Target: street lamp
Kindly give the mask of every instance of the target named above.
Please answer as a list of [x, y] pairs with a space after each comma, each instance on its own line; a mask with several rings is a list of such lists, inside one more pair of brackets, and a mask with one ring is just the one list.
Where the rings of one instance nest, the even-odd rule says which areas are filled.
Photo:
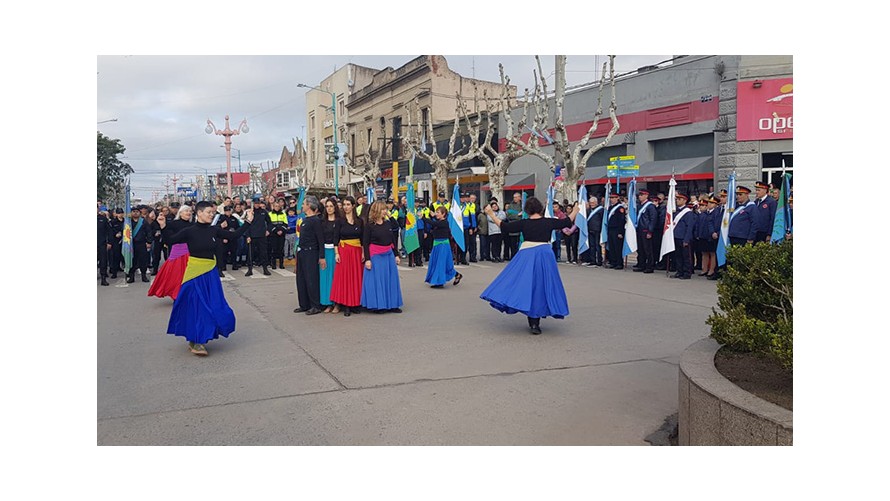
[[231, 188], [232, 183], [231, 174], [231, 136], [249, 132], [249, 128], [245, 119], [242, 120], [238, 127], [234, 130], [229, 128], [229, 116], [225, 115], [225, 130], [218, 130], [209, 118], [204, 131], [208, 134], [213, 134], [225, 136], [225, 141], [224, 145], [226, 149], [227, 169], [227, 196], [232, 197]]
[[116, 118], [112, 118], [114, 119], [105, 120], [97, 122], [97, 124], [107, 123], [108, 122], [116, 122], [119, 120]]
[[[333, 126], [334, 130], [333, 135], [333, 146], [335, 153], [339, 153], [338, 149], [337, 126], [336, 101], [336, 94], [332, 92], [322, 89], [316, 86], [309, 86], [298, 82], [297, 87], [312, 89], [329, 94], [332, 98], [332, 103], [331, 107], [333, 115]], [[335, 160], [334, 170], [335, 178], [334, 183], [335, 191], [335, 195], [339, 197], [339, 166]]]

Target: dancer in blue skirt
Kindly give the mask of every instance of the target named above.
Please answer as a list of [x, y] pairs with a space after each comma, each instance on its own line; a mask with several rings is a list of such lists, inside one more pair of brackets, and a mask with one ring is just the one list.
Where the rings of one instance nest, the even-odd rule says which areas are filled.
[[432, 288], [442, 288], [445, 283], [454, 279], [453, 285], [458, 285], [463, 276], [455, 270], [449, 242], [451, 232], [449, 223], [447, 219], [448, 210], [443, 206], [439, 206], [434, 213], [434, 218], [425, 220], [425, 224], [430, 224], [433, 240], [433, 245], [428, 266], [425, 282], [430, 284]]
[[566, 295], [550, 243], [552, 231], [571, 227], [580, 207], [577, 204], [567, 219], [544, 218], [544, 207], [538, 199], [531, 197], [526, 201], [525, 212], [529, 215], [528, 219], [504, 222], [496, 216], [490, 206], [485, 209], [486, 215], [500, 227], [503, 233], [521, 233], [524, 240], [518, 252], [504, 269], [480, 296], [484, 300], [489, 301], [494, 308], [508, 314], [521, 313], [527, 316], [532, 334], [541, 334], [540, 319], [546, 317], [563, 318], [569, 314]]
[[391, 230], [399, 228], [397, 223], [390, 218], [386, 205], [383, 201], [378, 200], [371, 205], [368, 221], [364, 226], [362, 242], [366, 259], [362, 282], [361, 305], [367, 309], [376, 313], [390, 312], [401, 313], [401, 308], [403, 304], [397, 265], [401, 262], [396, 248], [398, 233]]
[[[226, 337], [235, 330], [235, 316], [225, 299], [216, 263], [216, 254], [218, 246], [222, 245], [222, 239], [237, 239], [249, 228], [253, 218], [253, 212], [248, 210], [245, 224], [234, 232], [230, 232], [219, 226], [210, 226], [216, 214], [210, 202], [202, 201], [197, 204], [195, 210], [197, 222], [170, 236], [169, 244], [186, 243], [188, 248], [188, 261], [179, 292], [174, 302], [168, 325], [168, 334], [185, 337], [193, 354], [204, 356], [208, 354], [204, 344], [221, 336]], [[162, 230], [166, 227], [166, 219], [162, 216], [157, 220]]]

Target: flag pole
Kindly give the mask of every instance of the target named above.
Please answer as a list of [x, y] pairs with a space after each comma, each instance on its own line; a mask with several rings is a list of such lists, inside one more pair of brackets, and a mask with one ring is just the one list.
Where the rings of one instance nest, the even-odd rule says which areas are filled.
[[[670, 252], [666, 257], [666, 278], [669, 277], [670, 269]], [[676, 166], [672, 167], [672, 173], [671, 178], [674, 179], [675, 173], [675, 167]], [[664, 229], [661, 230], [664, 232]]]

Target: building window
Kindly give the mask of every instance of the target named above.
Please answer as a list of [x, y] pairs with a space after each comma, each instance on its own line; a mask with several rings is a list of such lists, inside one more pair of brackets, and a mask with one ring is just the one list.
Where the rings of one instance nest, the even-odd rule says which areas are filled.
[[338, 104], [338, 113], [341, 117], [345, 117], [345, 104], [343, 100], [340, 100]]
[[426, 126], [429, 122], [429, 108], [427, 107], [422, 109], [421, 125], [425, 128]]
[[315, 118], [314, 114], [311, 114], [310, 117], [310, 132], [314, 132], [315, 128]]
[[[627, 145], [617, 145], [605, 147], [592, 154], [585, 167], [609, 166], [610, 162], [610, 158], [614, 157], [627, 155]], [[581, 152], [582, 159], [587, 152], [586, 150]]]
[[689, 136], [653, 141], [651, 142], [654, 149], [653, 160], [657, 161], [664, 160], [675, 160], [688, 158], [705, 157], [710, 157], [714, 155], [714, 134], [702, 134], [704, 135]]

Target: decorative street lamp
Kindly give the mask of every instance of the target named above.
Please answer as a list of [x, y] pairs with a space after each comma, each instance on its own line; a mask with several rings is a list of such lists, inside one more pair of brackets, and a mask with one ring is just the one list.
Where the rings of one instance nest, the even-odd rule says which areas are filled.
[[[336, 103], [336, 94], [332, 92], [322, 89], [316, 86], [309, 86], [298, 82], [297, 87], [312, 89], [329, 94], [332, 98], [332, 103], [331, 107], [333, 115], [333, 148], [336, 156], [338, 153], [337, 126]], [[334, 172], [335, 178], [334, 182], [335, 194], [339, 198], [339, 166], [335, 160], [334, 167]]]
[[[204, 131], [208, 134], [212, 134], [221, 135], [225, 137], [224, 145], [226, 150], [227, 170], [227, 196], [232, 197], [231, 160], [231, 136], [249, 132], [249, 128], [244, 118], [235, 130], [231, 130], [229, 126], [229, 116], [225, 115], [225, 130], [218, 130], [209, 118], [207, 121], [207, 125]], [[240, 149], [239, 156], [240, 158]]]

